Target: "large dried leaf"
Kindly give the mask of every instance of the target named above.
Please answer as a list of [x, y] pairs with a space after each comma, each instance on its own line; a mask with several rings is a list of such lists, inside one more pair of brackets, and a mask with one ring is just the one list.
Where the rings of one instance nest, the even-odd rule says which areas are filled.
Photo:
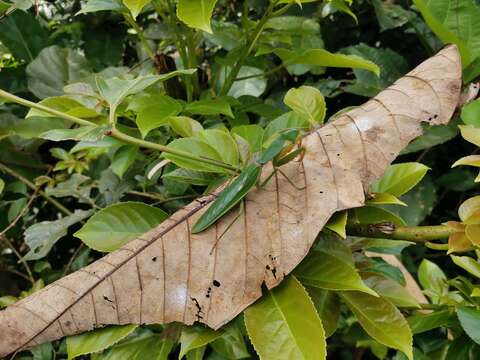
[[282, 176], [274, 177], [264, 189], [252, 191], [247, 197], [243, 215], [217, 240], [236, 215], [236, 209], [204, 233], [193, 235], [188, 231], [216, 195], [210, 195], [193, 202], [154, 229], [94, 263], [54, 283], [0, 312], [0, 356], [64, 336], [80, 333], [109, 324], [139, 324], [181, 322], [188, 324], [198, 320], [216, 329], [228, 322], [260, 297], [263, 281], [270, 288], [277, 286], [298, 264], [308, 252], [317, 235], [334, 212], [364, 205], [364, 192], [372, 182], [381, 176], [387, 167], [405, 146], [422, 132], [421, 123], [444, 124], [448, 122], [458, 102], [461, 85], [461, 68], [457, 47], [448, 46], [363, 105], [337, 116], [334, 120], [307, 135], [302, 142], [307, 152], [302, 162], [291, 162], [282, 169], [302, 190], [295, 188]]

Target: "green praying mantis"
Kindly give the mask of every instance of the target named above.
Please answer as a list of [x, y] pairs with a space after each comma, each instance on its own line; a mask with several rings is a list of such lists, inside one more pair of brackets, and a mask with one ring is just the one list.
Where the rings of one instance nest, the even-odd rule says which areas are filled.
[[[275, 174], [276, 168], [293, 160], [299, 155], [304, 153], [305, 149], [299, 145], [298, 148], [292, 151], [292, 147], [297, 143], [300, 133], [299, 129], [287, 129], [282, 132], [268, 147], [257, 155], [253, 162], [246, 166], [237, 178], [228, 186], [223, 190], [208, 209], [198, 220], [191, 229], [191, 233], [195, 234], [206, 230], [236, 205], [241, 202], [251, 189], [255, 186], [261, 187], [265, 185], [271, 178]], [[260, 184], [261, 168], [271, 160], [275, 170]]]

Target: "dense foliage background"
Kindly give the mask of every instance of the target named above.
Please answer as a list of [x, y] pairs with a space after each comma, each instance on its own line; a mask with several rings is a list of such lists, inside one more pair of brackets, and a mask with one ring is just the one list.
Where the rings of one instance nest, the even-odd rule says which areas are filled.
[[[291, 104], [300, 98], [307, 100], [318, 124], [344, 108], [360, 105], [440, 49], [446, 42], [455, 42], [461, 49], [466, 87], [480, 76], [480, 4], [476, 0], [396, 1], [371, 0], [289, 1], [244, 0], [60, 1], [0, 0], [0, 89], [77, 119], [28, 108], [32, 104], [0, 94], [0, 307], [4, 307], [91, 262], [163, 221], [168, 215], [214, 187], [241, 167], [283, 128], [316, 126], [307, 121], [305, 111]], [[329, 359], [477, 359], [480, 341], [479, 264], [476, 247], [480, 244], [478, 187], [473, 167], [450, 167], [460, 158], [475, 153], [480, 145], [480, 104], [478, 100], [459, 110], [449, 125], [425, 129], [427, 133], [410, 144], [384, 178], [371, 189], [385, 197], [349, 214], [341, 213], [329, 224], [309, 258], [319, 265], [296, 274], [303, 286], [292, 276], [282, 288], [268, 293], [263, 300], [217, 333], [198, 325], [189, 328], [179, 324], [109, 328], [40, 346], [16, 355], [16, 359], [48, 360], [79, 356], [95, 359], [167, 359], [186, 355], [188, 359], [238, 359], [247, 358], [282, 359], [303, 350], [295, 337], [303, 337], [322, 348], [326, 336]], [[340, 237], [359, 225], [387, 222], [408, 228], [419, 225], [432, 225], [440, 234], [434, 242]], [[396, 255], [419, 282], [429, 302], [421, 305], [408, 289], [401, 271], [378, 257], [365, 256], [367, 250]], [[279, 333], [269, 333], [261, 316], [273, 306], [273, 312], [291, 311], [296, 324], [280, 319]], [[161, 152], [166, 147], [216, 158], [223, 167]], [[310, 317], [319, 323], [318, 313], [324, 328], [317, 333], [302, 332], [302, 319]], [[282, 301], [291, 296], [306, 300], [304, 309], [282, 309]], [[347, 274], [333, 285], [322, 282], [334, 269]], [[460, 165], [480, 165], [479, 158], [461, 160]], [[306, 353], [304, 358], [322, 359], [322, 353]], [[198, 135], [205, 128], [210, 136]], [[371, 288], [381, 297], [371, 296]]]

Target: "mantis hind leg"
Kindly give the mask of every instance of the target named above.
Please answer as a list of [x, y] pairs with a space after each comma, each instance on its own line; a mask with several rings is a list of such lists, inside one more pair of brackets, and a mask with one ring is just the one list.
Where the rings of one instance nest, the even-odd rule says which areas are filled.
[[242, 200], [239, 205], [239, 210], [235, 217], [234, 218], [227, 226], [223, 232], [217, 238], [210, 252], [210, 255], [212, 255], [214, 250], [221, 239], [230, 229], [239, 218], [244, 212], [244, 201], [246, 200]]
[[300, 191], [305, 189], [306, 187], [307, 186], [302, 186], [300, 187], [293, 182], [282, 170], [278, 168], [278, 169], [275, 170], [277, 171], [288, 181], [291, 186], [295, 188], [295, 189]]

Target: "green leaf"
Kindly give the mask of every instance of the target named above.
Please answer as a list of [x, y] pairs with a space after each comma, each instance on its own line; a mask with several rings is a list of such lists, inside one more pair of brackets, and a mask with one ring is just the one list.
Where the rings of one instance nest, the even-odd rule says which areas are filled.
[[1, 195], [5, 187], [5, 183], [3, 179], [0, 178], [0, 193]]
[[231, 118], [234, 118], [230, 103], [224, 99], [219, 98], [212, 100], [201, 100], [190, 103], [186, 106], [185, 111], [195, 115], [215, 115], [222, 114], [227, 116]]
[[190, 27], [200, 29], [208, 33], [212, 33], [210, 22], [215, 5], [217, 0], [178, 0], [177, 9], [177, 15], [180, 20]]
[[387, 300], [380, 297], [375, 297], [364, 293], [356, 292], [342, 292], [340, 295], [346, 304], [354, 314], [362, 327], [373, 339], [386, 346], [400, 350], [411, 360], [413, 360], [412, 337], [412, 333], [406, 320], [397, 308]]
[[480, 320], [480, 311], [474, 308], [464, 306], [462, 307], [458, 307], [456, 310], [458, 318], [462, 327], [470, 338], [478, 344], [480, 344], [480, 330], [479, 326]]
[[84, 56], [72, 49], [64, 49], [55, 45], [43, 49], [35, 59], [27, 66], [26, 71], [28, 82], [28, 88], [34, 95], [41, 99], [62, 95], [64, 93], [63, 89], [65, 85], [75, 82], [87, 77], [91, 74], [90, 68]]
[[111, 170], [121, 179], [125, 173], [135, 160], [138, 153], [138, 147], [131, 145], [126, 145], [121, 147], [117, 150], [113, 156], [111, 164]]
[[123, 4], [121, 0], [88, 0], [87, 4], [79, 11], [76, 15], [101, 11], [115, 11], [120, 13], [129, 11]]
[[463, 221], [461, 222], [465, 222], [479, 211], [480, 211], [480, 196], [477, 195], [468, 199], [461, 204], [458, 210], [459, 217]]
[[107, 79], [97, 76], [96, 80], [97, 86], [104, 99], [108, 102], [110, 107], [115, 110], [127, 96], [137, 93], [160, 81], [165, 81], [173, 77], [180, 75], [192, 75], [197, 69], [188, 69], [186, 70], [179, 70], [160, 75], [143, 75], [139, 76], [134, 79], [122, 79], [118, 77], [108, 78]]
[[458, 256], [450, 255], [450, 256], [455, 264], [460, 267], [467, 271], [467, 272], [480, 279], [480, 263], [474, 259], [470, 257], [466, 256]]
[[452, 139], [458, 135], [458, 125], [454, 118], [450, 123], [446, 125], [424, 126], [424, 130], [423, 135], [410, 142], [408, 146], [401, 151], [402, 155], [420, 151], [442, 144]]
[[479, 147], [480, 147], [480, 128], [477, 128], [471, 125], [463, 125], [465, 126], [460, 125], [459, 127], [461, 132], [462, 137], [467, 141], [474, 144]]
[[324, 290], [314, 287], [306, 286], [306, 289], [312, 300], [322, 322], [325, 332], [326, 338], [327, 338], [334, 334], [337, 329], [339, 323], [340, 317], [340, 313], [341, 307], [338, 295], [332, 291]]
[[399, 199], [395, 196], [387, 193], [372, 193], [372, 198], [367, 201], [366, 204], [371, 205], [397, 205], [408, 206], [407, 204]]
[[382, 297], [388, 300], [398, 307], [415, 307], [420, 308], [419, 304], [413, 296], [409, 293], [407, 289], [395, 281], [391, 279], [377, 274], [368, 273], [362, 276], [364, 282], [368, 287], [372, 289]]
[[250, 339], [257, 353], [261, 359], [320, 359], [326, 359], [326, 348], [325, 335], [321, 321], [308, 294], [301, 284], [291, 275], [276, 288], [268, 292], [257, 302], [245, 310], [245, 322]]
[[[183, 138], [174, 140], [168, 144], [169, 148], [185, 152], [189, 152], [199, 156], [219, 161], [222, 161], [222, 158], [218, 152], [202, 139], [191, 137], [189, 138]], [[169, 153], [163, 153], [163, 156], [178, 166], [187, 169], [197, 171], [225, 173], [225, 169], [209, 164], [188, 159]]]
[[385, 222], [391, 222], [399, 226], [406, 226], [405, 221], [392, 212], [382, 208], [370, 206], [365, 206], [363, 207], [349, 210], [349, 221], [352, 221], [353, 223], [368, 224], [373, 224]]
[[102, 126], [81, 126], [77, 128], [67, 129], [57, 129], [44, 132], [38, 135], [39, 138], [41, 138], [52, 141], [76, 140], [79, 141], [89, 141], [91, 142], [98, 141], [104, 138], [105, 132], [110, 129], [110, 125], [104, 125]]
[[45, 31], [35, 17], [29, 13], [22, 11], [14, 11], [14, 12], [0, 20], [0, 40], [11, 52], [16, 59], [25, 61], [28, 63], [34, 60], [40, 52], [47, 44], [47, 36]]
[[30, 250], [25, 256], [24, 259], [29, 261], [41, 259], [47, 255], [51, 249], [59, 239], [66, 235], [69, 227], [81, 221], [91, 215], [94, 211], [76, 210], [73, 214], [54, 221], [48, 221], [38, 222], [26, 229], [24, 234], [25, 238], [25, 243], [29, 246]]
[[15, 303], [18, 299], [16, 297], [12, 296], [4, 296], [0, 297], [0, 309], [1, 309]]
[[67, 337], [66, 341], [67, 345], [68, 358], [69, 360], [79, 356], [99, 352], [110, 347], [132, 333], [139, 325], [126, 325], [124, 326], [111, 326], [106, 328], [95, 330], [89, 332], [74, 336]]
[[429, 1], [419, 0], [414, 0], [413, 2], [422, 15], [429, 27], [440, 39], [445, 44], [452, 43], [456, 44], [459, 48], [464, 66], [468, 65], [471, 61], [480, 55], [480, 29], [476, 25], [480, 19], [480, 7], [472, 0], [462, 0], [458, 1], [450, 0], [438, 0], [433, 3]]
[[309, 124], [307, 119], [301, 116], [295, 112], [292, 111], [282, 115], [269, 123], [265, 130], [263, 138], [263, 145], [268, 146], [272, 140], [272, 139], [276, 137], [281, 130], [294, 128], [299, 129], [309, 129]]
[[404, 9], [399, 5], [378, 0], [373, 0], [374, 7], [376, 16], [382, 32], [383, 31], [400, 27], [407, 23], [409, 20], [409, 16], [411, 16], [408, 11]]
[[477, 99], [463, 106], [461, 110], [461, 118], [464, 123], [468, 125], [471, 125], [476, 127], [480, 127], [480, 99]]
[[451, 311], [447, 309], [447, 310], [436, 311], [431, 313], [424, 314], [420, 313], [409, 317], [407, 320], [411, 329], [413, 334], [417, 334], [425, 332], [440, 327], [449, 327], [455, 324], [454, 323]]
[[215, 331], [205, 327], [196, 326], [192, 327], [186, 327], [182, 332], [180, 339], [181, 346], [180, 353], [178, 357], [179, 360], [188, 353], [193, 350], [204, 346], [212, 342], [221, 336], [224, 333], [221, 331]]
[[408, 63], [403, 56], [392, 50], [372, 47], [360, 42], [360, 44], [342, 49], [344, 53], [357, 56], [371, 61], [380, 67], [380, 77], [368, 70], [357, 68], [353, 69], [356, 80], [353, 84], [346, 85], [343, 89], [347, 92], [366, 97], [373, 97], [379, 92], [392, 84], [399, 78], [405, 74], [410, 68]]
[[407, 193], [402, 196], [401, 200], [407, 205], [403, 207], [395, 206], [388, 206], [388, 210], [396, 214], [400, 217], [410, 226], [417, 226], [431, 213], [437, 201], [436, 188], [430, 177], [425, 177], [420, 183]]
[[[227, 95], [237, 98], [247, 95], [257, 97], [261, 96], [265, 92], [267, 85], [267, 79], [261, 75], [263, 74], [263, 70], [255, 67], [249, 66], [242, 66], [238, 74], [237, 78], [256, 76], [251, 78], [242, 80], [235, 81], [229, 91]], [[225, 71], [222, 71], [222, 75], [224, 75]]]
[[220, 156], [222, 161], [228, 164], [235, 166], [239, 165], [239, 153], [236, 141], [234, 139], [228, 132], [220, 130], [213, 129], [209, 130], [203, 130], [195, 134], [195, 138], [196, 137], [202, 140], [218, 152]]
[[123, 0], [124, 5], [129, 9], [134, 19], [139, 15], [144, 7], [152, 1], [150, 0]]
[[232, 128], [232, 133], [237, 135], [241, 137], [247, 141], [250, 147], [250, 150], [254, 153], [262, 150], [262, 141], [264, 134], [264, 129], [258, 125], [254, 124], [252, 125], [243, 125]]
[[375, 192], [381, 193], [385, 192], [398, 197], [406, 193], [422, 180], [426, 173], [431, 168], [419, 163], [412, 162], [410, 163], [406, 163], [396, 164], [389, 166], [382, 177], [371, 185], [371, 189]]
[[172, 171], [162, 176], [163, 179], [167, 179], [184, 183], [189, 184], [203, 186], [209, 185], [214, 179], [210, 174], [201, 172], [195, 171], [180, 168]]
[[193, 137], [197, 133], [203, 130], [202, 125], [197, 121], [191, 118], [184, 116], [171, 116], [168, 120], [171, 127], [174, 132], [183, 137]]
[[419, 267], [418, 271], [418, 275], [419, 281], [425, 291], [426, 295], [431, 299], [433, 303], [437, 303], [442, 296], [448, 292], [448, 288], [447, 279], [444, 273], [439, 266], [432, 262], [426, 259], [423, 259]]
[[291, 64], [300, 64], [322, 66], [327, 67], [350, 68], [359, 68], [368, 70], [374, 73], [378, 76], [380, 75], [380, 68], [374, 63], [370, 61], [354, 55], [347, 55], [336, 53], [331, 53], [323, 49], [308, 49], [299, 54], [297, 51], [289, 50], [281, 48], [274, 51], [276, 55], [280, 57], [284, 63]]
[[311, 287], [316, 287], [327, 290], [337, 290], [351, 291], [356, 290], [368, 293], [374, 296], [378, 296], [375, 292], [366, 286], [355, 268], [352, 254], [348, 246], [338, 236], [325, 235], [321, 235], [318, 245], [307, 256], [295, 270], [295, 274], [302, 283]]
[[174, 99], [164, 95], [156, 95], [148, 98], [150, 105], [144, 104], [140, 107], [138, 103], [131, 103], [129, 108], [138, 107], [138, 113], [136, 118], [136, 122], [143, 137], [145, 137], [150, 131], [163, 125], [168, 125], [170, 122], [170, 118], [179, 114], [182, 109], [182, 105]]
[[149, 331], [144, 331], [137, 335], [132, 334], [126, 339], [117, 345], [115, 345], [109, 350], [104, 352], [94, 360], [169, 360], [168, 356], [175, 344], [175, 342], [167, 336], [161, 336], [164, 334], [156, 334]]
[[210, 345], [215, 352], [223, 356], [228, 359], [239, 359], [250, 358], [250, 355], [247, 349], [243, 335], [241, 330], [236, 323], [232, 322], [224, 328], [224, 332], [221, 337], [212, 342]]
[[312, 126], [323, 123], [326, 112], [326, 104], [323, 96], [319, 90], [310, 86], [300, 86], [302, 87], [290, 89], [286, 94], [283, 102], [295, 112], [308, 120]]
[[85, 225], [78, 231], [74, 235], [82, 240], [87, 246], [98, 251], [107, 252], [114, 251], [130, 241], [140, 236], [165, 220], [168, 216], [165, 212], [157, 208], [138, 202], [124, 202], [102, 209], [89, 219]]
[[325, 227], [334, 232], [340, 236], [344, 239], [346, 239], [347, 235], [346, 234], [346, 228], [348, 216], [348, 212], [346, 211], [342, 211], [334, 213], [325, 226]]
[[[48, 107], [52, 109], [57, 110], [72, 116], [88, 119], [89, 118], [95, 118], [101, 115], [94, 110], [87, 108], [82, 104], [75, 100], [65, 96], [61, 96], [57, 97], [53, 97], [47, 98], [39, 102], [39, 104]], [[50, 114], [36, 109], [30, 109], [25, 118], [36, 117], [57, 117]]]

